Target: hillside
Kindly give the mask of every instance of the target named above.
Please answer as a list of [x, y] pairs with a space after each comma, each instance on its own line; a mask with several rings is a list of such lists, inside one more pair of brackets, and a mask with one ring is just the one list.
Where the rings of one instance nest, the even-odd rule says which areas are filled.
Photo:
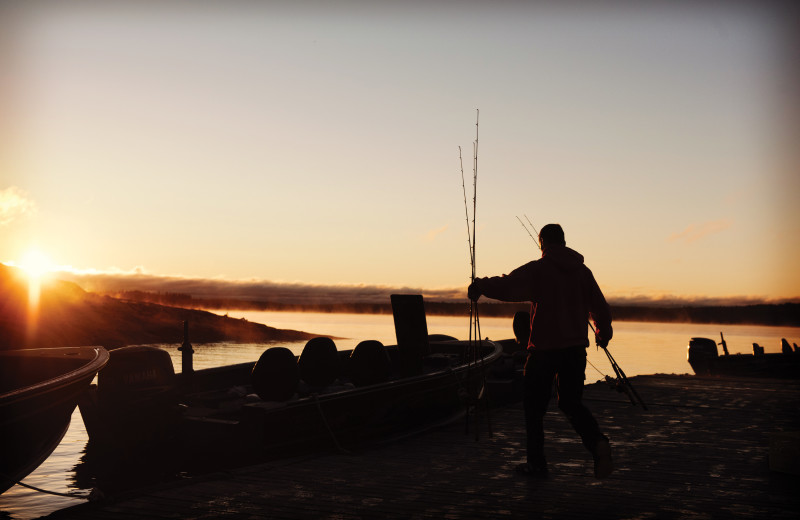
[[297, 331], [277, 329], [260, 324], [219, 316], [209, 312], [166, 306], [153, 303], [129, 301], [88, 293], [70, 282], [50, 281], [43, 284], [40, 294], [37, 317], [29, 312], [28, 285], [23, 273], [17, 269], [0, 264], [0, 349], [39, 348], [92, 345], [102, 345], [110, 349], [133, 344], [164, 343], [181, 343], [183, 335], [183, 321], [188, 320], [190, 325], [190, 341], [198, 343], [225, 341], [263, 343], [308, 340], [314, 335]]

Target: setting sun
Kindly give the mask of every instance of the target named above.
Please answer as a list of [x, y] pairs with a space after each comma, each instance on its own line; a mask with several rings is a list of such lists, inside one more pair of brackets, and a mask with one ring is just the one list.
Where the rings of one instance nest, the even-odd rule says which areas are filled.
[[18, 264], [19, 267], [24, 270], [31, 279], [39, 280], [46, 274], [54, 270], [55, 265], [49, 257], [37, 249], [30, 249], [21, 258]]

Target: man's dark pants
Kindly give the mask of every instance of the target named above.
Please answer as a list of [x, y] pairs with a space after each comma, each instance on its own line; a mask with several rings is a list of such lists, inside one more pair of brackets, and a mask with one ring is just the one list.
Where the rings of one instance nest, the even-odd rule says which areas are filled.
[[545, 464], [543, 448], [544, 444], [543, 418], [547, 410], [551, 396], [554, 380], [557, 392], [558, 406], [565, 414], [589, 451], [593, 453], [598, 440], [607, 438], [600, 432], [598, 424], [590, 412], [582, 403], [582, 394], [586, 362], [586, 348], [581, 346], [562, 349], [539, 351], [534, 350], [529, 354], [525, 367], [525, 382], [524, 405], [527, 435], [527, 443], [528, 463], [534, 466]]

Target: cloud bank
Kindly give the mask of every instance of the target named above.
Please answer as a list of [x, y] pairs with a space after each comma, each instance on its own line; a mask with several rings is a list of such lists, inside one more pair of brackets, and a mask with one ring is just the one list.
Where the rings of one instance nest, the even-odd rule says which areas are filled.
[[416, 287], [396, 287], [377, 285], [334, 285], [278, 282], [263, 280], [233, 280], [192, 278], [176, 276], [162, 276], [147, 274], [139, 268], [129, 273], [73, 272], [56, 273], [58, 278], [74, 282], [89, 292], [114, 293], [124, 291], [189, 294], [194, 298], [209, 299], [233, 299], [249, 301], [264, 301], [291, 304], [374, 303], [388, 303], [390, 295], [396, 293], [408, 293], [421, 294], [428, 300], [462, 300], [466, 298], [466, 288], [425, 289]]
[[35, 203], [27, 198], [26, 194], [17, 187], [11, 186], [0, 191], [0, 227], [5, 226], [20, 218], [35, 212], [36, 208]]
[[[56, 273], [57, 278], [74, 282], [87, 291], [101, 293], [116, 293], [126, 291], [138, 291], [189, 295], [197, 299], [224, 299], [302, 305], [347, 304], [354, 303], [389, 304], [391, 293], [422, 294], [426, 300], [446, 302], [466, 302], [466, 287], [430, 289], [404, 286], [290, 283], [256, 279], [246, 280], [210, 279], [153, 275], [139, 267], [129, 272], [84, 272], [64, 271]], [[687, 306], [737, 306], [770, 303], [787, 303], [791, 300], [772, 300], [747, 296], [733, 297], [686, 296], [664, 294], [651, 295], [635, 294], [615, 295], [610, 290], [607, 295], [610, 304], [617, 305], [664, 307]]]

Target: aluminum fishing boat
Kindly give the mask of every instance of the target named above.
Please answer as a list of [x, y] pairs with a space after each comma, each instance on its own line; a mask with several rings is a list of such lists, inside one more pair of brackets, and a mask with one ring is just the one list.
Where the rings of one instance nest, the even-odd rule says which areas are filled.
[[[298, 357], [280, 345], [266, 349], [259, 361], [188, 372], [185, 357], [181, 374], [175, 374], [168, 352], [152, 346], [126, 347], [112, 351], [109, 366], [100, 373], [97, 384], [79, 404], [90, 439], [90, 449], [114, 453], [145, 445], [157, 449], [169, 444], [168, 454], [190, 451], [194, 459], [220, 457], [243, 451], [250, 457], [279, 456], [317, 450], [357, 447], [371, 441], [423, 429], [462, 417], [471, 405], [476, 408], [485, 394], [487, 368], [503, 356], [503, 345], [488, 340], [469, 342], [427, 333], [421, 295], [395, 295], [392, 299], [398, 344], [385, 346], [376, 341], [363, 341], [351, 350], [338, 351], [332, 339], [320, 337], [310, 340]], [[183, 354], [191, 353], [191, 345], [183, 344]]]
[[106, 365], [110, 354], [102, 347], [61, 348], [0, 351], [0, 492], [4, 492], [35, 469], [50, 455], [60, 442], [69, 426], [71, 416], [81, 395], [87, 390], [98, 371]]

